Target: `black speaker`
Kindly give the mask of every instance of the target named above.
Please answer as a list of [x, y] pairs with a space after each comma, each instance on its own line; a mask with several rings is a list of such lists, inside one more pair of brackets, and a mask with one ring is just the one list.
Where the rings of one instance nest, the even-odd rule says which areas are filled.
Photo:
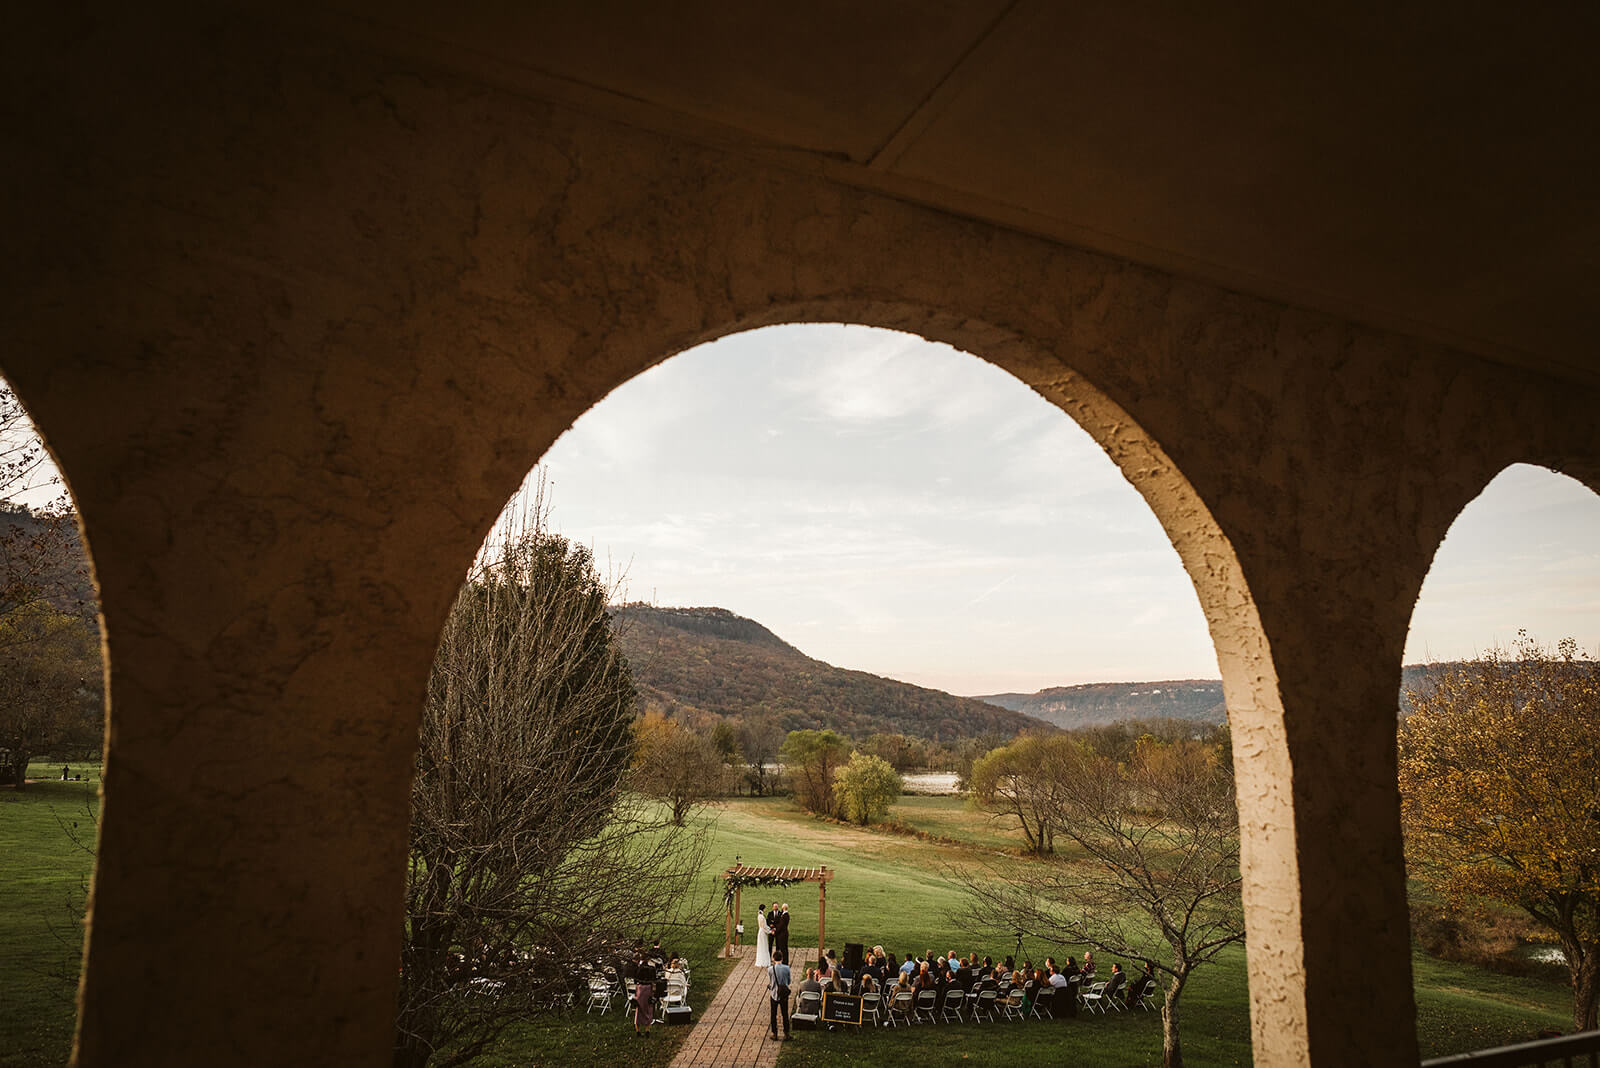
[[846, 943], [843, 967], [852, 972], [857, 972], [862, 968], [864, 957], [864, 943]]

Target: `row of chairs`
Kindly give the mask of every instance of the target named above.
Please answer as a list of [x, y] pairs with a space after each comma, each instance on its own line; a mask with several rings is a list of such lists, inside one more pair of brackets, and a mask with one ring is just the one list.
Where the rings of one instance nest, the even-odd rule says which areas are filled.
[[[620, 993], [624, 1005], [631, 1003], [637, 994], [637, 985], [634, 979], [628, 978], [622, 981], [620, 988], [614, 977], [602, 976], [591, 976], [588, 980], [588, 997], [586, 1014], [598, 1010], [603, 1014], [609, 1011]], [[672, 1008], [686, 1004], [689, 981], [688, 969], [670, 972], [656, 979], [651, 995], [661, 1008]]]
[[[975, 1022], [1052, 1018], [1056, 997], [1076, 997], [1087, 1012], [1102, 1013], [1125, 1010], [1128, 1006], [1122, 999], [1106, 992], [1107, 982], [1101, 980], [1080, 993], [1075, 983], [1061, 989], [1048, 986], [1040, 988], [1030, 1001], [1022, 987], [985, 987], [968, 993], [958, 988], [947, 990], [942, 1003], [934, 990], [891, 992], [887, 1006], [879, 994], [870, 993], [862, 995], [864, 1021], [893, 1027], [902, 1023], [913, 1025], [920, 1023], [965, 1022], [969, 1016]], [[814, 991], [801, 991], [791, 1019], [799, 1023], [816, 1023], [822, 1011], [822, 996]], [[1136, 1001], [1146, 1012], [1154, 1009], [1155, 985], [1150, 984]]]

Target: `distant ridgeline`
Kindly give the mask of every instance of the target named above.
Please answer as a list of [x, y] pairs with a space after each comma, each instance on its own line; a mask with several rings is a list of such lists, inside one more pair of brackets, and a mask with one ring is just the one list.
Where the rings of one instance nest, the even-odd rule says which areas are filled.
[[[1178, 680], [1172, 681], [1129, 683], [1098, 683], [1045, 689], [1033, 694], [1007, 693], [978, 697], [982, 701], [1017, 711], [1067, 729], [1132, 720], [1174, 719], [1219, 724], [1227, 718], [1221, 681], [1215, 680]], [[1404, 666], [1397, 706], [1401, 716], [1411, 711], [1406, 694], [1413, 690], [1427, 691], [1430, 675], [1456, 668], [1459, 662]]]
[[635, 603], [616, 609], [624, 649], [644, 703], [676, 716], [701, 712], [729, 718], [772, 721], [783, 730], [831, 728], [859, 741], [878, 732], [944, 742], [979, 736], [1010, 737], [1039, 723], [1023, 714], [986, 703], [861, 672], [838, 668], [806, 656], [758, 623], [720, 608], [661, 608]]
[[[942, 742], [984, 736], [1005, 739], [1043, 722], [1068, 729], [1133, 720], [1171, 719], [1220, 724], [1227, 716], [1220, 680], [1202, 680], [1093, 684], [1049, 688], [1034, 694], [1007, 693], [969, 699], [857, 671], [838, 668], [807, 656], [757, 622], [716, 607], [662, 608], [634, 602], [614, 610], [643, 705], [674, 716], [692, 718], [704, 714], [733, 719], [770, 721], [783, 730], [832, 728], [858, 741], [878, 732]], [[1426, 685], [1427, 674], [1454, 665], [1406, 666], [1398, 710], [1407, 711], [1404, 691]]]
[[1137, 683], [1099, 683], [1050, 688], [1028, 695], [1012, 693], [983, 696], [979, 700], [1017, 711], [1067, 729], [1138, 719], [1149, 720], [1165, 718], [1219, 724], [1227, 718], [1221, 680], [1181, 680]]

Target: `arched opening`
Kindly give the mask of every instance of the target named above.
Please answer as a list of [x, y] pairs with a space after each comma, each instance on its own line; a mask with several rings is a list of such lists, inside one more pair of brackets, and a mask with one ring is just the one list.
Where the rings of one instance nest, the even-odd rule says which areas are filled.
[[[1600, 523], [1600, 496], [1582, 482], [1544, 467], [1519, 462], [1503, 469], [1459, 512], [1439, 546], [1417, 602], [1408, 636], [1400, 711], [1400, 781], [1408, 860], [1410, 916], [1415, 943], [1419, 1032], [1433, 1020], [1449, 1019], [1445, 1042], [1423, 1045], [1427, 1056], [1526, 1042], [1544, 1034], [1593, 1028], [1593, 1008], [1584, 1019], [1580, 989], [1593, 981], [1567, 968], [1561, 933], [1573, 915], [1584, 932], [1600, 901], [1562, 874], [1583, 868], [1587, 844], [1571, 855], [1572, 834], [1582, 835], [1584, 820], [1565, 801], [1569, 793], [1594, 796], [1594, 761], [1576, 754], [1600, 750], [1593, 699], [1600, 644], [1600, 555], [1594, 550]], [[1581, 938], [1574, 956], [1587, 955]]]
[[[1022, 379], [1049, 402], [1039, 408], [1064, 410], [1073, 418], [1052, 425], [1089, 432], [1084, 444], [1099, 455], [1124, 491], [1130, 482], [1161, 520], [1160, 549], [1172, 543], [1189, 569], [1187, 579], [1198, 590], [1216, 650], [1204, 654], [1223, 663], [1231, 707], [1240, 694], [1242, 714], [1235, 725], [1241, 792], [1250, 790], [1253, 826], [1271, 831], [1288, 823], [1279, 797], [1259, 785], [1281, 772], [1284, 760], [1281, 728], [1274, 720], [1273, 676], [1243, 582], [1225, 539], [1176, 467], [1124, 411], [1077, 376], [1063, 374], [1057, 366], [1047, 379], [1034, 374]], [[556, 492], [557, 522], [565, 533], [590, 543], [602, 555], [618, 553], [616, 500], [631, 493], [654, 495], [641, 511], [649, 514], [649, 543], [657, 552], [674, 545], [699, 558], [696, 578], [705, 583], [718, 560], [737, 551], [709, 538], [707, 527], [745, 528], [738, 516], [709, 515], [695, 502], [670, 497], [682, 488], [666, 479], [646, 477], [642, 488], [622, 477], [597, 488], [587, 479], [648, 464], [654, 457], [645, 440], [620, 440], [615, 426], [603, 431], [586, 428], [587, 417], [546, 455]], [[632, 423], [725, 423], [711, 428], [715, 442], [674, 442], [692, 457], [710, 449], [734, 453], [736, 467], [755, 475], [767, 466], [761, 445], [784, 436], [788, 429], [773, 426], [768, 405], [753, 404], [733, 385], [726, 396], [706, 396], [719, 382], [717, 374], [695, 386], [668, 386], [660, 373], [704, 358], [705, 351], [675, 355], [667, 364], [618, 388], [605, 403], [624, 402]], [[807, 365], [794, 356], [776, 359], [774, 364], [845, 417], [879, 414], [886, 401], [892, 415], [905, 415], [907, 425], [928, 421], [929, 403], [951, 416], [974, 404], [973, 388], [943, 381], [939, 361], [931, 354], [910, 357], [899, 393], [865, 392], [854, 379], [862, 354], [845, 354], [831, 366]], [[849, 466], [875, 467], [876, 457], [844, 453], [830, 456], [813, 442], [803, 461], [812, 479], [800, 492], [787, 485], [782, 496], [803, 509], [832, 494], [847, 510], [875, 492], [888, 492], [896, 481], [892, 470], [883, 486], [841, 489]], [[1026, 471], [986, 471], [988, 479], [1012, 475], [1049, 504], [1038, 507], [1036, 518], [1061, 523], [1066, 507], [1050, 496], [1052, 479], [1064, 482], [1063, 459], [1073, 451], [1058, 438], [1050, 439], [1056, 452], [1033, 441], [1015, 459]], [[792, 522], [796, 535], [778, 549], [792, 561], [813, 548], [809, 542], [872, 538], [870, 527], [844, 534], [817, 521], [808, 526]], [[773, 620], [769, 610], [758, 606], [816, 594], [816, 580], [797, 577], [766, 602], [743, 599], [733, 606], [764, 624]], [[753, 359], [749, 346], [782, 330], [734, 334], [710, 346], [735, 361]], [[996, 347], [1013, 355], [1008, 375], [995, 375], [989, 366], [963, 354], [953, 356], [1018, 390], [1011, 378], [1027, 370], [1023, 345], [1001, 343]], [[961, 602], [969, 607], [989, 601], [1007, 575], [972, 576]], [[876, 344], [931, 346], [906, 335], [819, 324], [805, 329], [819, 333], [855, 330], [873, 337]], [[860, 658], [861, 637], [871, 633], [871, 617], [857, 635], [856, 654], [822, 655], [822, 659], [889, 673]], [[928, 551], [931, 539], [899, 551], [925, 568], [942, 554]], [[666, 604], [722, 604], [715, 595], [675, 593], [660, 599]], [[1294, 924], [1293, 906], [1258, 914], [1252, 922]], [[854, 566], [875, 571], [881, 564], [863, 551], [865, 541], [852, 541]], [[577, 464], [559, 456], [564, 445], [593, 453], [580, 476]], [[949, 510], [971, 524], [978, 509], [970, 499], [958, 497]], [[735, 492], [744, 502], [771, 506], [773, 502], [741, 483]], [[1259, 873], [1246, 894], [1261, 894], [1272, 880]], [[949, 624], [930, 610], [934, 597], [916, 606], [917, 613]], [[1062, 537], [1042, 555], [1071, 554]], [[1193, 679], [1198, 673], [1184, 668], [1164, 677]], [[998, 687], [970, 684], [965, 692], [992, 692]], [[679, 410], [687, 396], [698, 406], [686, 415]], [[954, 329], [939, 336], [953, 344], [962, 331]], [[778, 349], [802, 345], [792, 340], [769, 342]], [[643, 587], [659, 597], [655, 581], [645, 577]], [[637, 563], [639, 553], [628, 547], [620, 555]], [[799, 632], [781, 625], [776, 628], [785, 639]], [[800, 617], [816, 616], [814, 603]], [[1251, 843], [1258, 852], [1271, 839]], [[1036, 587], [1046, 585], [1035, 576], [1027, 580]], [[1271, 894], [1282, 895], [1282, 885], [1270, 887]], [[771, 551], [758, 543], [756, 554]], [[684, 464], [674, 456], [668, 465]]]

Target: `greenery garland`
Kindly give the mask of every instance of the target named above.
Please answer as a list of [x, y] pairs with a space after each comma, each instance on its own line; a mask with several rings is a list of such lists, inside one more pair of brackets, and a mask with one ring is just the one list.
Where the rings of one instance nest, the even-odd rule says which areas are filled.
[[732, 911], [736, 892], [743, 888], [769, 886], [785, 887], [808, 880], [801, 878], [790, 878], [763, 875], [737, 874], [739, 875], [724, 875], [724, 901], [725, 911]]

